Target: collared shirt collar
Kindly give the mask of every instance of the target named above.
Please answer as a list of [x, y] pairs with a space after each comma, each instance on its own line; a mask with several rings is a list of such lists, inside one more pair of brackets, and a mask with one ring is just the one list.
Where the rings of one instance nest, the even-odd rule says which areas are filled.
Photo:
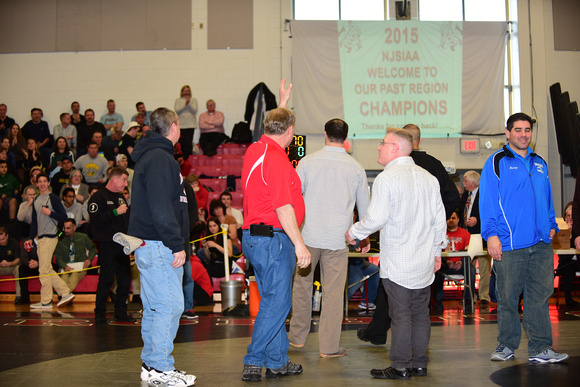
[[276, 148], [285, 153], [285, 150], [272, 138], [264, 134], [261, 137], [260, 141], [261, 141], [267, 144], [275, 146]]
[[394, 165], [411, 164], [415, 164], [414, 163], [413, 159], [409, 156], [401, 156], [403, 157], [399, 157], [393, 160], [386, 165], [384, 169], [385, 169], [389, 168]]
[[346, 153], [346, 151], [344, 147], [340, 147], [330, 146], [325, 145], [323, 148], [324, 151], [327, 151], [341, 153]]

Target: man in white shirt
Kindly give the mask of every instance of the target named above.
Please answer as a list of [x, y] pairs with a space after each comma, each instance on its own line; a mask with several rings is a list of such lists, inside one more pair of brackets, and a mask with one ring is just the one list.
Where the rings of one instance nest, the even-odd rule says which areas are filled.
[[292, 298], [293, 313], [290, 323], [289, 339], [291, 345], [299, 348], [303, 347], [311, 327], [313, 278], [316, 267], [320, 261], [323, 304], [320, 319], [319, 338], [320, 356], [324, 358], [345, 356], [347, 352], [346, 348], [340, 347], [340, 343], [345, 284], [347, 279], [348, 255], [349, 250], [345, 243], [344, 233], [352, 225], [354, 206], [357, 205], [360, 215], [365, 216], [370, 201], [365, 168], [345, 152], [344, 143], [348, 135], [348, 124], [340, 119], [332, 119], [325, 124], [325, 146], [320, 150], [303, 158], [296, 169], [301, 181], [303, 195], [306, 207], [305, 220], [302, 232], [303, 239], [311, 255], [311, 265], [295, 271]]
[[402, 129], [388, 127], [386, 137], [380, 142], [378, 163], [386, 167], [373, 182], [371, 203], [364, 218], [352, 226], [345, 235], [350, 244], [355, 244], [355, 238], [361, 240], [380, 229], [380, 276], [388, 296], [392, 335], [390, 354], [392, 365], [388, 368], [371, 370], [371, 376], [381, 379], [409, 379], [413, 376], [426, 376], [428, 359], [426, 354], [430, 336], [430, 317], [429, 313], [430, 287], [434, 279], [434, 274], [441, 266], [441, 251], [446, 245], [446, 227], [445, 210], [441, 199], [439, 184], [436, 178], [415, 164], [410, 155], [413, 148], [412, 134]]

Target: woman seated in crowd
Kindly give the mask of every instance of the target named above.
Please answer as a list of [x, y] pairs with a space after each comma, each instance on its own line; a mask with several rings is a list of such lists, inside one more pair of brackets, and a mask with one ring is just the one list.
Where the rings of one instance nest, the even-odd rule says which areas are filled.
[[64, 137], [61, 136], [56, 139], [53, 151], [50, 157], [50, 161], [49, 170], [52, 171], [58, 166], [61, 166], [62, 160], [65, 156], [69, 157], [72, 162], [75, 163], [74, 153], [70, 149], [66, 140]]
[[44, 172], [44, 166], [42, 162], [42, 157], [39, 148], [38, 143], [35, 139], [31, 138], [27, 140], [27, 147], [25, 151], [25, 156], [23, 160], [23, 168], [26, 174], [29, 174], [33, 167], [39, 167]]
[[[198, 250], [196, 254], [206, 267], [210, 277], [217, 278], [221, 278], [225, 276], [224, 260], [223, 234], [219, 234], [221, 230], [221, 222], [215, 217], [210, 217], [207, 223], [206, 236], [217, 234], [210, 238], [202, 240], [202, 248]], [[228, 251], [232, 252], [232, 241], [228, 238], [227, 243]], [[228, 253], [230, 266], [233, 261], [231, 253]]]
[[79, 170], [72, 170], [70, 177], [70, 183], [63, 186], [59, 194], [62, 198], [62, 194], [65, 188], [73, 188], [75, 192], [75, 199], [78, 203], [83, 204], [89, 197], [89, 189], [88, 185], [82, 182], [82, 172]]
[[226, 214], [226, 208], [224, 204], [218, 199], [213, 199], [210, 204], [210, 216], [216, 217], [220, 222], [220, 224], [228, 224], [228, 234], [232, 242], [233, 248], [234, 248], [233, 253], [235, 255], [239, 255], [241, 248], [241, 244], [238, 238], [237, 231], [237, 223], [234, 217]]
[[1, 144], [0, 142], [1, 147], [0, 149], [5, 149], [7, 153], [7, 162], [8, 162], [15, 168], [16, 168], [16, 164], [15, 155], [10, 150], [10, 140], [6, 137], [5, 137], [1, 139]]
[[18, 174], [17, 179], [18, 177], [20, 181], [24, 181], [25, 177], [25, 172], [23, 168], [23, 161], [27, 156], [26, 147], [27, 149], [27, 144], [26, 140], [23, 136], [20, 128], [18, 124], [13, 124], [7, 136], [10, 142], [10, 151], [14, 154], [16, 162], [16, 169]]

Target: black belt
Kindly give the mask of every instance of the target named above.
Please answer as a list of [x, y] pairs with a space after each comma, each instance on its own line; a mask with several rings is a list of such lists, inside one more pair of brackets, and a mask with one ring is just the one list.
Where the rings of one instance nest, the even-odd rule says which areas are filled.
[[272, 237], [274, 236], [274, 232], [281, 233], [287, 235], [283, 229], [275, 228], [273, 226], [269, 225], [265, 225], [264, 223], [259, 223], [261, 224], [251, 224], [250, 227], [250, 235], [255, 236]]

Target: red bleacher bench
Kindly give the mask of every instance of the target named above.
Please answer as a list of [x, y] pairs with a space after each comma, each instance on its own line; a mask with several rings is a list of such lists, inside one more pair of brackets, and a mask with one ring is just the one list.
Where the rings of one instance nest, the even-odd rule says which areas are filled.
[[227, 155], [244, 155], [247, 149], [247, 147], [251, 144], [249, 144], [224, 143], [226, 144], [221, 144], [217, 149], [217, 154], [220, 155], [224, 154]]
[[[99, 275], [86, 275], [79, 283], [75, 289], [73, 293], [96, 293], [98, 282]], [[2, 281], [0, 284], [0, 293], [15, 293], [15, 281]], [[38, 278], [34, 278], [29, 280], [28, 285], [30, 293], [40, 293], [40, 282]], [[13, 278], [12, 276], [0, 276], [0, 279], [8, 279]]]

